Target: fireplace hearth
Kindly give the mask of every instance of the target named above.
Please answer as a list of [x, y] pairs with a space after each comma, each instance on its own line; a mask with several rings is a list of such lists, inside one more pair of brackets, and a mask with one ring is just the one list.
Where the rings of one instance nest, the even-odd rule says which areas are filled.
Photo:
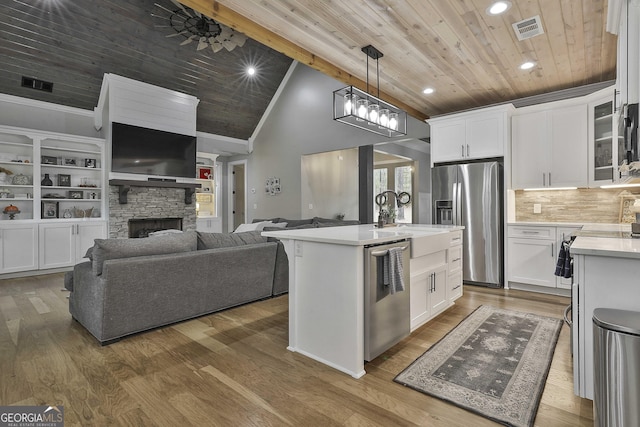
[[182, 230], [182, 218], [144, 218], [142, 219], [132, 219], [128, 220], [128, 224], [129, 238], [139, 238], [148, 237], [149, 233], [158, 231], [171, 229], [176, 230]]

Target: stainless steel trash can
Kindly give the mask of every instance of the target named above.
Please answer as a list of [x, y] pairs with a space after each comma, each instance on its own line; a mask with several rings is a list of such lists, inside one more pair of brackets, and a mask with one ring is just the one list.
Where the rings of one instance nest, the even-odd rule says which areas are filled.
[[640, 406], [638, 402], [640, 394], [640, 312], [600, 308], [595, 308], [593, 316], [594, 360], [594, 400], [593, 404], [594, 422], [595, 427], [611, 427], [640, 426]]

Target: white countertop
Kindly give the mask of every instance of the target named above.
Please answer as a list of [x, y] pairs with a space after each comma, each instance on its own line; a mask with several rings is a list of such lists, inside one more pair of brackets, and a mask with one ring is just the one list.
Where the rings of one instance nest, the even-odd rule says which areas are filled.
[[275, 231], [270, 231], [262, 232], [262, 236], [272, 237], [280, 239], [286, 239], [356, 246], [360, 246], [416, 237], [445, 233], [457, 230], [461, 230], [465, 227], [446, 225], [400, 224], [392, 227], [376, 228], [374, 224], [363, 224], [361, 225], [328, 227], [297, 229], [286, 229]]
[[[640, 238], [600, 237], [577, 236], [571, 246], [571, 253], [574, 255], [588, 255], [627, 258], [635, 258], [640, 259]], [[582, 231], [599, 231], [622, 232], [630, 232], [631, 228], [630, 224], [591, 224], [583, 226]]]

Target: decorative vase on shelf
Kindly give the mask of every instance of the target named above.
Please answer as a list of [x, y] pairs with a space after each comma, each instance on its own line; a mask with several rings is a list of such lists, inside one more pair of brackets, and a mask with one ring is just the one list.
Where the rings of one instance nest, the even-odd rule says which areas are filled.
[[52, 186], [53, 184], [52, 180], [50, 179], [49, 174], [45, 174], [44, 177], [45, 178], [41, 181], [41, 185], [44, 186]]

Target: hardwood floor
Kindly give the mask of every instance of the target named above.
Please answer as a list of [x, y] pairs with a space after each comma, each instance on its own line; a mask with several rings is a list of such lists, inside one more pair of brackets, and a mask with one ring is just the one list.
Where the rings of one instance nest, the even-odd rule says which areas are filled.
[[[561, 318], [569, 299], [518, 291], [493, 290], [468, 286], [457, 304], [366, 366], [368, 374], [357, 380], [298, 354], [286, 350], [288, 333], [287, 296], [262, 301], [127, 338], [104, 348], [69, 315], [62, 274], [49, 275], [0, 281], [0, 405], [64, 405], [66, 426], [174, 426], [179, 425], [218, 426], [410, 426], [491, 426], [495, 423], [449, 404], [394, 383], [392, 378], [480, 305], [486, 304]], [[574, 396], [568, 326], [563, 326], [535, 424], [542, 426], [593, 426], [591, 401]]]

